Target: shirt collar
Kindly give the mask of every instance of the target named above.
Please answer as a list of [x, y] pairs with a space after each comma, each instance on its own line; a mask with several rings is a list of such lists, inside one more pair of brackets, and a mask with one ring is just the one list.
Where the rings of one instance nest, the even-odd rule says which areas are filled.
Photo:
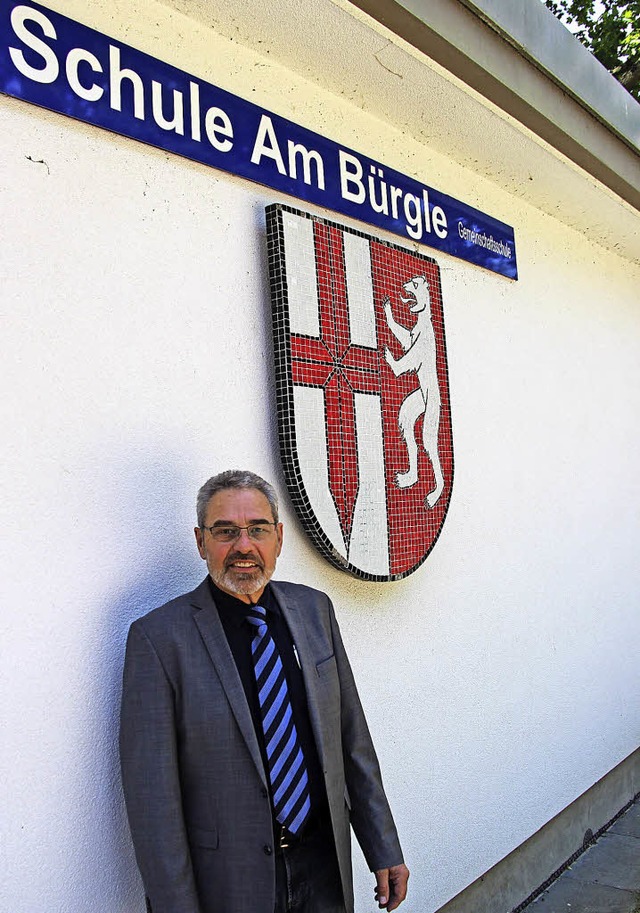
[[[234, 596], [220, 589], [209, 576], [209, 582], [212, 596], [221, 616], [231, 624], [239, 626], [244, 623], [251, 606]], [[258, 603], [269, 612], [279, 616], [280, 612], [278, 605], [271, 592], [270, 584], [268, 582]]]

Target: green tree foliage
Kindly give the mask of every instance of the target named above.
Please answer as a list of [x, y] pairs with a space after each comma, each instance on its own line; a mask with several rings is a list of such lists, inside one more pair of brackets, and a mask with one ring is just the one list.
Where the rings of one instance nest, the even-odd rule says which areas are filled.
[[547, 6], [576, 36], [636, 99], [640, 100], [640, 0], [621, 2], [614, 0], [544, 0]]

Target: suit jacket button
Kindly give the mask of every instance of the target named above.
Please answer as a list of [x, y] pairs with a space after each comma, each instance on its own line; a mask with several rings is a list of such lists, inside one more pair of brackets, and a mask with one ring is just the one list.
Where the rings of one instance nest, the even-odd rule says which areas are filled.
[[271, 856], [273, 851], [271, 846], [269, 845], [264, 845], [263, 849], [265, 854], [269, 856]]

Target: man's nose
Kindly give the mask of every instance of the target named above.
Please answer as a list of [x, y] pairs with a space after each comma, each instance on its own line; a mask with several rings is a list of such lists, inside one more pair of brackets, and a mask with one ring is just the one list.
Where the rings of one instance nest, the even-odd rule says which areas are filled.
[[235, 546], [242, 549], [247, 550], [252, 549], [253, 545], [252, 541], [249, 536], [247, 529], [240, 529], [239, 537], [236, 541]]

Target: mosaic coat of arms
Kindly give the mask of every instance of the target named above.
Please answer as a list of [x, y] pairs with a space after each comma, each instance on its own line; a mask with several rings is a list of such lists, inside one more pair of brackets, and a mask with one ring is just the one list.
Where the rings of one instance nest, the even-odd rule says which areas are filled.
[[279, 433], [283, 468], [292, 501], [305, 530], [321, 553], [337, 567], [368, 580], [398, 580], [413, 572], [426, 559], [442, 528], [451, 496], [453, 476], [452, 434], [440, 274], [437, 263], [431, 258], [276, 203], [266, 208], [274, 335]]

